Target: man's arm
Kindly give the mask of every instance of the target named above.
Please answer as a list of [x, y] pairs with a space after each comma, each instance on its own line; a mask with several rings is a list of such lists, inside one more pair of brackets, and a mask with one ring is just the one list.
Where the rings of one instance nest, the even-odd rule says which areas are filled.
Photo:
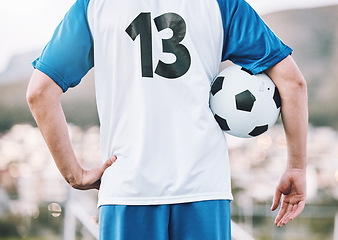
[[67, 182], [74, 188], [83, 190], [96, 188], [99, 189], [100, 185], [100, 179], [104, 171], [116, 161], [116, 155], [106, 161], [102, 166], [88, 170], [82, 169], [74, 153], [69, 136], [67, 124], [62, 107], [61, 108], [60, 98], [62, 94], [62, 89], [50, 78], [45, 74], [36, 69], [31, 78], [27, 91], [27, 102], [41, 132], [59, 170]]
[[300, 71], [290, 55], [285, 59], [273, 67], [265, 71], [275, 83], [279, 91], [282, 102], [282, 119], [287, 141], [287, 166], [276, 189], [273, 202], [271, 209], [274, 210], [278, 207], [282, 194], [283, 198], [281, 208], [275, 220], [275, 224], [280, 227], [292, 220], [302, 212], [305, 206], [306, 190], [306, 175], [307, 155], [306, 150], [308, 119], [308, 113], [307, 94], [306, 83]]

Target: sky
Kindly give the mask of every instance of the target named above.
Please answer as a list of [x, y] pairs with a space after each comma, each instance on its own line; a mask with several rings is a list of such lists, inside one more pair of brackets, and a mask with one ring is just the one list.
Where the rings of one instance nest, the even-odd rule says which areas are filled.
[[[42, 50], [43, 46], [47, 43], [56, 27], [75, 0], [0, 0], [0, 73], [6, 68], [11, 56], [36, 50]], [[338, 4], [338, 0], [247, 0], [255, 9], [258, 13], [263, 15], [268, 13], [290, 9], [315, 7]]]
[[18, 54], [41, 49], [49, 40], [54, 30], [66, 12], [75, 1], [76, 0], [0, 0], [0, 72], [5, 69], [11, 56], [15, 54]]

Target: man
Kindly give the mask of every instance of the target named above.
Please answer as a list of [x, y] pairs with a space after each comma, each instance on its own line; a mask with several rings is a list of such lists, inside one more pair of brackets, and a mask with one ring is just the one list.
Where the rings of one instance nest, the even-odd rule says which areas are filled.
[[[306, 137], [307, 129], [307, 98], [305, 81], [290, 55], [292, 50], [278, 39], [244, 0], [198, 0], [192, 2], [188, 0], [151, 0], [147, 1], [131, 0], [119, 1], [109, 0], [78, 0], [69, 11], [38, 59], [33, 63], [35, 69], [27, 91], [27, 101], [61, 174], [72, 187], [79, 189], [100, 189], [98, 204], [100, 208], [100, 239], [195, 239], [231, 239], [229, 206], [231, 199], [230, 173], [226, 141], [209, 108], [210, 83], [217, 75], [221, 61], [230, 60], [256, 74], [265, 70], [277, 86], [282, 100], [282, 114], [288, 146], [288, 164], [275, 193], [272, 210], [276, 209], [283, 194], [282, 206], [274, 222], [280, 227], [302, 212], [305, 202]], [[66, 121], [60, 103], [60, 96], [70, 87], [75, 87], [94, 64], [97, 103], [100, 121], [102, 166], [88, 170], [82, 169], [76, 158], [69, 139]]]

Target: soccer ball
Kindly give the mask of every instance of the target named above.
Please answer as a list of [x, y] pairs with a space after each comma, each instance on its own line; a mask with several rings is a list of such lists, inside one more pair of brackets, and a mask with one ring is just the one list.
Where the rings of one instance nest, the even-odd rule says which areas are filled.
[[254, 75], [247, 70], [236, 65], [224, 69], [216, 78], [211, 85], [210, 102], [210, 106], [215, 118], [222, 130], [234, 136], [245, 138], [254, 137], [262, 134], [275, 124], [280, 114], [281, 102], [280, 96], [277, 88], [271, 79], [264, 73]]

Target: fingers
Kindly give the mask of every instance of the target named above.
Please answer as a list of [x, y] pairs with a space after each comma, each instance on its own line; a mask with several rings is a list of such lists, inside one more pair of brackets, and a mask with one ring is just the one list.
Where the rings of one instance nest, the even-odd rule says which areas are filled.
[[102, 176], [106, 169], [112, 165], [117, 159], [115, 155], [105, 161], [101, 166], [92, 168], [93, 169], [87, 170], [83, 170], [82, 179], [81, 183], [75, 186], [74, 188], [82, 190], [95, 189], [99, 189], [100, 187], [101, 182], [100, 180]]
[[302, 202], [299, 202], [297, 206], [294, 210], [292, 214], [290, 216], [290, 220], [293, 220], [295, 218], [304, 210], [305, 206], [305, 201], [300, 201]]
[[99, 190], [101, 182], [100, 178], [99, 180], [98, 180], [95, 182], [89, 185], [83, 187], [81, 190], [95, 189]]
[[300, 202], [295, 204], [285, 203], [282, 204], [282, 207], [278, 214], [278, 215], [275, 220], [275, 224], [279, 227], [281, 227], [291, 221], [299, 215], [304, 209], [305, 205], [305, 201], [300, 201]]
[[291, 221], [299, 215], [303, 210], [305, 206], [305, 201], [302, 201], [297, 204], [291, 205], [289, 206], [289, 210], [281, 220], [279, 224], [280, 226], [284, 225], [290, 221]]
[[290, 206], [285, 202], [283, 202], [281, 206], [281, 208], [278, 213], [277, 217], [276, 217], [274, 222], [278, 227], [278, 225], [283, 217], [284, 217], [288, 210], [288, 206]]
[[272, 212], [273, 211], [276, 210], [279, 204], [282, 194], [278, 189], [276, 189], [275, 194], [273, 199], [273, 203], [271, 207]]
[[275, 220], [275, 224], [279, 227], [281, 227], [287, 223], [290, 219], [289, 220], [289, 216], [293, 208], [293, 205], [284, 204], [286, 205], [282, 210], [282, 207], [278, 215]]
[[99, 180], [95, 182], [92, 186], [93, 189], [95, 189], [99, 190], [100, 189], [101, 181], [102, 180]]
[[115, 155], [110, 158], [106, 160], [102, 166], [102, 172], [103, 172], [114, 163], [117, 159], [117, 158]]
[[108, 159], [100, 166], [92, 169], [93, 174], [95, 171], [95, 174], [93, 176], [94, 179], [96, 180], [102, 176], [106, 169], [110, 167], [117, 159], [118, 158], [114, 155]]

